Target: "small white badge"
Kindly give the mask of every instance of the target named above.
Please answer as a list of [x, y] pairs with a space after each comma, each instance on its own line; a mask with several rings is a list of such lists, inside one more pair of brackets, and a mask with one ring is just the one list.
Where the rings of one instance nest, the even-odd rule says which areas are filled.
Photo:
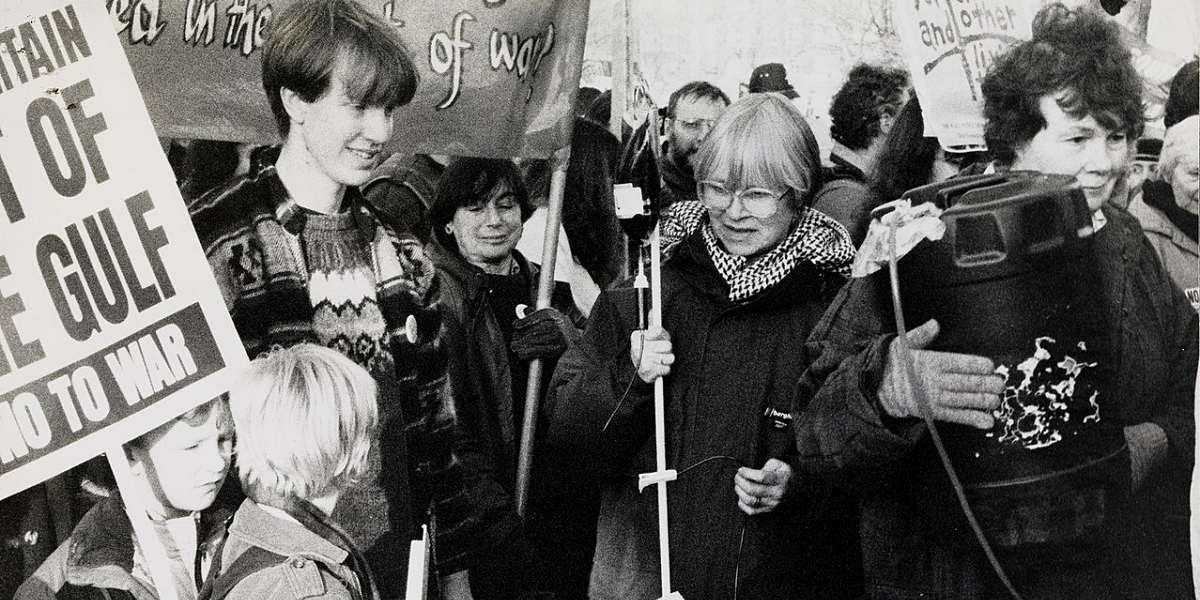
[[407, 318], [405, 324], [405, 336], [408, 341], [413, 344], [416, 344], [418, 339], [418, 327], [416, 317], [410, 314]]

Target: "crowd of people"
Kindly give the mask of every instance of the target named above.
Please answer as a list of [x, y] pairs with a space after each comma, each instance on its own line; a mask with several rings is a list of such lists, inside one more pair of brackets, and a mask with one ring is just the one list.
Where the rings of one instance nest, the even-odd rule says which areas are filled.
[[[547, 307], [536, 309], [551, 164], [542, 161], [383, 153], [393, 133], [393, 110], [410, 102], [420, 82], [411, 54], [390, 27], [353, 0], [300, 0], [274, 17], [262, 61], [262, 84], [283, 142], [271, 148], [191, 139], [164, 144], [221, 293], [252, 363], [232, 389], [125, 445], [137, 494], [166, 553], [167, 582], [134, 533], [120, 493], [95, 462], [0, 504], [10, 523], [49, 522], [42, 545], [15, 537], [26, 558], [8, 592], [19, 600], [83, 598], [159, 599], [164, 585], [180, 600], [339, 598], [361, 600], [404, 598], [410, 580], [410, 540], [430, 536], [429, 599], [648, 600], [661, 597], [658, 505], [638, 477], [655, 471], [659, 443], [676, 475], [668, 484], [671, 587], [689, 600], [741, 598], [1140, 598], [1180, 599], [1194, 595], [1188, 523], [1200, 293], [1200, 122], [1195, 58], [1173, 78], [1161, 140], [1146, 137], [1141, 79], [1116, 24], [1099, 13], [1052, 4], [1037, 13], [1031, 40], [1016, 42], [992, 64], [982, 83], [987, 151], [947, 149], [925, 133], [923, 112], [906, 70], [880, 65], [855, 65], [830, 105], [832, 147], [821, 148], [779, 62], [758, 67], [738, 100], [701, 80], [673, 92], [663, 112], [619, 138], [606, 130], [612, 95], [581, 90], [566, 180], [558, 279]], [[856, 254], [884, 205], [928, 183], [1028, 172], [1067, 176], [1090, 224], [1080, 230], [1104, 293], [1088, 299], [1112, 362], [1100, 412], [1119, 437], [1113, 465], [1095, 485], [1028, 502], [1002, 516], [1018, 541], [973, 536], [974, 517], [930, 500], [954, 488], [938, 461], [940, 427], [994, 432], [1006, 392], [1005, 368], [981, 352], [933, 350], [945, 322], [900, 323], [880, 282], [888, 276], [850, 277]], [[614, 183], [638, 183], [662, 231], [661, 321], [647, 326], [639, 287], [627, 266], [639, 243], [625, 244], [614, 208]], [[518, 464], [526, 402], [539, 397], [529, 500], [518, 512]], [[654, 436], [655, 385], [665, 396], [665, 440]], [[529, 377], [535, 359], [545, 377]]]

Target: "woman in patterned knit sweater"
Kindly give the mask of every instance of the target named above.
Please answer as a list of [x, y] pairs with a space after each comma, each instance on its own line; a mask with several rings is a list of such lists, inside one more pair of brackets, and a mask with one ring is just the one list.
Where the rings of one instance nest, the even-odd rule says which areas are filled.
[[[357, 188], [370, 174], [392, 132], [392, 110], [410, 101], [418, 84], [416, 69], [394, 30], [351, 0], [308, 0], [294, 4], [276, 20], [263, 56], [263, 83], [284, 142], [276, 160], [201, 197], [190, 207], [194, 224], [248, 353], [253, 357], [272, 348], [313, 341], [336, 349], [367, 369], [378, 383], [379, 437], [372, 446], [365, 478], [344, 494], [333, 515], [366, 552], [383, 598], [402, 596], [409, 541], [432, 507], [447, 516], [439, 521], [439, 533], [452, 536], [470, 513], [450, 447], [453, 425], [439, 332], [438, 293], [433, 269], [415, 238], [398, 236], [375, 219]], [[439, 548], [442, 572], [450, 573], [466, 550], [448, 543]]]

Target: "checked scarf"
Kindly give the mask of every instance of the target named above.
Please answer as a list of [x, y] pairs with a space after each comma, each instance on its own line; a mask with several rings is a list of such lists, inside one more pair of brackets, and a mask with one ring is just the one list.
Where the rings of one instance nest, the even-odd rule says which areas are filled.
[[722, 278], [729, 286], [729, 300], [736, 302], [750, 298], [782, 281], [802, 261], [810, 262], [818, 269], [848, 277], [855, 252], [847, 231], [841, 224], [819, 211], [809, 208], [804, 209], [798, 222], [790, 233], [774, 248], [754, 261], [750, 261], [745, 257], [730, 254], [723, 249], [712, 230], [706, 206], [696, 201], [675, 202], [662, 216], [660, 232], [664, 257], [669, 257], [686, 237], [699, 229], [708, 253]]

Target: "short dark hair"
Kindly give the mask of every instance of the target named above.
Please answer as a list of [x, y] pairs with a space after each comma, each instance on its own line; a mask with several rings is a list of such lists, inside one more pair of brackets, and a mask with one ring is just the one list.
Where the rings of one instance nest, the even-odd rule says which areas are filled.
[[306, 102], [313, 102], [327, 92], [332, 74], [339, 58], [345, 58], [355, 77], [345, 82], [347, 96], [364, 105], [392, 108], [410, 103], [418, 86], [419, 76], [407, 48], [393, 29], [353, 0], [302, 0], [290, 6], [273, 22], [262, 60], [262, 83], [282, 137], [287, 137], [290, 127], [290, 120], [279, 93], [283, 87], [291, 90]]
[[866, 149], [881, 132], [880, 120], [885, 116], [895, 116], [901, 109], [909, 83], [907, 70], [860, 63], [850, 70], [846, 81], [832, 99], [830, 110], [831, 127], [830, 132], [832, 139], [853, 150]]
[[[875, 167], [870, 175], [869, 187], [873, 192], [878, 203], [890, 202], [899, 198], [906, 191], [929, 183], [939, 147], [938, 138], [925, 135], [923, 112], [918, 98], [914, 95], [905, 105], [897, 116], [878, 155]], [[946, 154], [946, 161], [957, 163], [960, 170], [967, 165], [983, 161], [987, 155], [982, 152]]]
[[529, 195], [528, 190], [516, 165], [508, 159], [469, 157], [456, 157], [448, 164], [439, 181], [436, 194], [429, 211], [429, 215], [433, 236], [443, 247], [452, 252], [457, 252], [457, 245], [451, 235], [445, 232], [445, 225], [451, 221], [459, 208], [470, 206], [484, 200], [489, 192], [501, 183], [507, 184], [520, 206], [522, 221], [527, 220], [535, 210]]
[[719, 101], [727, 106], [731, 103], [729, 97], [717, 87], [705, 81], [694, 81], [686, 84], [673, 92], [669, 98], [667, 112], [668, 117], [674, 118], [677, 105], [682, 99], [702, 99], [714, 102]]
[[1164, 125], [1167, 129], [1190, 116], [1198, 114], [1200, 99], [1197, 92], [1200, 80], [1200, 60], [1195, 59], [1183, 65], [1172, 78], [1168, 96], [1164, 109]]
[[907, 190], [926, 184], [932, 171], [939, 145], [937, 138], [925, 136], [923, 113], [918, 99], [914, 95], [898, 114], [878, 156], [877, 165], [870, 177], [870, 186], [879, 202], [888, 202], [896, 199]]
[[1089, 115], [1107, 129], [1124, 131], [1131, 139], [1140, 136], [1144, 125], [1140, 77], [1134, 67], [1130, 52], [1121, 40], [1118, 26], [1097, 12], [1086, 9], [1070, 9], [1059, 3], [1045, 6], [1034, 18], [1032, 39], [1014, 45], [1002, 54], [985, 77], [981, 87], [984, 98], [985, 139], [991, 152], [1000, 163], [1012, 163], [1016, 157], [1016, 150], [1048, 125], [1038, 104], [1045, 95], [1063, 93], [1056, 101], [1066, 114], [1078, 119]]
[[603, 126], [584, 119], [576, 119], [572, 137], [572, 147], [565, 182], [562, 223], [574, 256], [603, 290], [619, 277], [623, 244], [613, 199], [614, 176], [621, 150], [620, 141]]

